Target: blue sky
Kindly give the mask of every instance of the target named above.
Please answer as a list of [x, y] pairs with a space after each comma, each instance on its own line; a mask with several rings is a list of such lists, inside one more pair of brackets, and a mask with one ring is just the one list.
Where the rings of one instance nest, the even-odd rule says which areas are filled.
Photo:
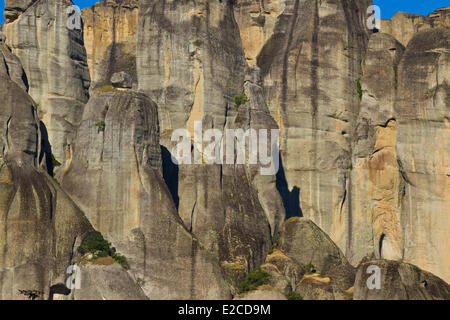
[[[411, 13], [422, 14], [427, 14], [438, 8], [450, 5], [448, 0], [373, 0], [376, 5], [380, 6], [382, 18], [388, 19], [398, 11], [402, 11]], [[73, 2], [81, 8], [88, 6], [90, 6], [96, 2], [96, 0], [73, 0]], [[0, 24], [3, 23], [4, 0], [0, 0], [0, 10], [1, 14], [0, 19]]]

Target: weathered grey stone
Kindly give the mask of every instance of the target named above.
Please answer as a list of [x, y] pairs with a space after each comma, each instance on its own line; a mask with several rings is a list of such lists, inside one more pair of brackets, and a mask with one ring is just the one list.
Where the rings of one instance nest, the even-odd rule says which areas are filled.
[[110, 79], [113, 73], [121, 71], [126, 71], [131, 77], [133, 83], [137, 83], [136, 66], [136, 30], [138, 19], [138, 0], [108, 0], [96, 2], [93, 6], [82, 9], [83, 28], [84, 42], [87, 54], [87, 60], [89, 67], [92, 88], [106, 84]]
[[266, 43], [273, 35], [276, 31], [277, 25], [285, 12], [286, 7], [292, 4], [292, 1], [286, 0], [265, 0], [259, 1], [235, 0], [234, 13], [236, 21], [239, 26], [240, 34], [245, 53], [245, 57], [248, 65], [252, 67], [256, 65], [258, 56]]
[[[161, 130], [161, 143], [168, 152], [166, 165], [171, 167], [170, 152], [174, 145], [171, 140], [172, 131], [186, 127], [193, 139], [194, 122], [201, 121], [204, 131], [213, 128], [223, 131], [232, 125], [238, 111], [233, 107], [235, 98], [243, 92], [246, 66], [238, 29], [233, 16], [233, 4], [229, 1], [190, 1], [182, 2], [147, 0], [140, 3], [137, 37], [137, 65], [139, 89], [145, 92], [157, 103]], [[174, 178], [169, 184], [181, 217], [187, 228], [195, 234], [203, 245], [223, 261], [233, 261], [239, 258], [246, 259], [250, 270], [263, 263], [270, 244], [270, 230], [268, 219], [248, 178], [246, 169], [242, 166], [196, 163], [192, 165], [180, 165], [168, 173]], [[194, 143], [193, 148], [198, 150], [200, 146]]]
[[270, 36], [264, 43], [256, 58], [257, 65], [261, 70], [265, 95], [270, 112], [280, 128], [280, 145], [284, 176], [287, 216], [303, 215], [313, 220], [326, 232], [351, 259], [351, 213], [348, 206], [351, 162], [352, 132], [359, 108], [359, 99], [357, 91], [357, 79], [361, 77], [363, 56], [368, 40], [368, 31], [365, 25], [366, 20], [365, 13], [371, 1], [285, 1], [280, 12], [276, 14], [275, 26], [270, 28]]
[[338, 300], [339, 296], [337, 297], [335, 296], [332, 284], [330, 278], [324, 276], [322, 277], [318, 274], [306, 274], [297, 285], [295, 291], [298, 294], [305, 300]]
[[297, 263], [304, 266], [310, 265], [310, 269], [314, 268], [317, 272], [325, 275], [331, 278], [334, 285], [341, 290], [346, 290], [352, 286], [354, 281], [355, 271], [336, 244], [329, 238], [329, 236], [310, 220], [305, 218], [291, 218], [285, 222], [280, 234], [280, 238], [279, 249], [287, 256]]
[[[15, 20], [6, 23], [5, 30], [8, 45], [12, 51], [21, 61], [29, 82], [29, 93], [38, 105], [39, 116], [46, 126], [53, 153], [56, 159], [63, 164], [62, 171], [66, 166], [66, 161], [70, 162], [71, 146], [75, 132], [75, 127], [81, 119], [84, 105], [88, 101], [89, 73], [86, 61], [86, 52], [84, 48], [82, 30], [68, 30], [67, 25], [67, 7], [74, 4], [69, 0], [38, 0], [28, 7], [20, 5], [24, 10]], [[15, 7], [16, 1], [8, 1], [7, 6]], [[23, 1], [28, 4], [33, 1]]]
[[131, 88], [132, 86], [132, 80], [130, 76], [126, 72], [120, 71], [122, 72], [115, 73], [112, 75], [111, 80], [112, 85], [117, 88]]
[[292, 287], [291, 287], [289, 279], [284, 275], [281, 272], [276, 266], [269, 263], [266, 263], [261, 266], [261, 270], [262, 270], [270, 274], [270, 276], [269, 285], [273, 287], [275, 289], [284, 294], [288, 294], [287, 293], [292, 291]]
[[72, 163], [62, 180], [62, 185], [85, 212], [94, 225], [122, 253], [128, 258], [134, 276], [143, 280], [142, 288], [150, 299], [201, 299], [230, 298], [230, 293], [220, 271], [219, 260], [207, 252], [199, 241], [185, 227], [177, 213], [172, 198], [162, 177], [161, 166], [161, 151], [159, 143], [159, 129], [156, 105], [144, 94], [131, 91], [118, 91], [114, 90], [92, 97], [86, 107], [74, 146], [75, 152]]
[[147, 298], [142, 290], [127, 272], [127, 271], [118, 264], [113, 264], [104, 266], [100, 265], [86, 264], [88, 265], [82, 265], [79, 270], [81, 279], [80, 288], [74, 290], [70, 297], [76, 300], [147, 300]]
[[[356, 276], [354, 292], [354, 300], [446, 300], [450, 299], [450, 287], [446, 282], [430, 273], [424, 271], [413, 265], [401, 262], [382, 260], [374, 260], [361, 264], [358, 268]], [[372, 264], [380, 268], [381, 288], [369, 289], [367, 283], [375, 284], [373, 271], [369, 273], [367, 270]]]
[[390, 35], [382, 33], [375, 33], [371, 37], [369, 42], [364, 65], [364, 74], [359, 83], [361, 91], [361, 105], [354, 134], [355, 140], [353, 147], [350, 193], [351, 197], [351, 211], [355, 213], [353, 217], [350, 231], [351, 237], [351, 247], [354, 248], [353, 262], [357, 262], [366, 257], [381, 257], [391, 259], [402, 259], [403, 239], [400, 217], [400, 204], [402, 197], [403, 180], [397, 162], [396, 141], [397, 125], [394, 107], [397, 92], [396, 89], [398, 80], [397, 73], [398, 66], [403, 55], [404, 47]]
[[381, 19], [381, 31], [390, 34], [406, 47], [409, 42], [414, 36], [418, 32], [429, 29], [434, 28], [450, 27], [450, 7], [446, 7], [435, 10], [427, 16], [402, 12], [398, 12], [389, 20]]
[[[93, 229], [82, 212], [44, 171], [52, 172], [52, 152], [63, 165], [55, 176], [93, 224], [127, 257], [132, 269], [128, 272], [117, 265], [83, 265], [88, 285], [63, 299], [193, 299], [232, 298], [247, 272], [259, 266], [271, 274], [270, 286], [242, 295], [247, 299], [285, 298], [284, 294], [295, 291], [306, 299], [349, 299], [354, 281], [354, 265], [374, 257], [399, 261], [379, 262], [386, 270], [382, 282], [392, 284], [386, 291], [367, 292], [365, 262], [359, 268], [354, 293], [360, 299], [448, 299], [448, 283], [401, 261], [410, 262], [448, 281], [449, 157], [449, 16], [448, 8], [439, 9], [427, 17], [400, 13], [382, 25], [382, 32], [370, 34], [366, 27], [368, 0], [286, 0], [238, 1], [108, 0], [83, 10], [84, 32], [66, 30], [66, 7], [73, 4], [68, 0], [7, 0], [6, 7], [5, 40], [0, 34], [0, 205], [0, 244], [5, 249], [0, 257], [0, 298], [28, 298], [18, 290], [40, 291], [39, 299], [47, 298], [58, 287], [64, 287], [65, 267], [78, 260], [76, 249], [84, 234]], [[248, 145], [245, 165], [209, 164], [205, 151], [195, 165], [175, 165], [171, 159], [173, 130], [185, 128], [193, 135], [194, 122], [201, 121], [204, 129], [280, 129], [281, 160], [278, 175], [264, 176], [259, 173], [261, 166], [248, 163]], [[84, 46], [93, 83], [90, 100], [83, 114], [89, 83]], [[279, 247], [266, 257], [271, 243], [281, 231]], [[235, 97], [244, 93], [248, 101], [235, 108]], [[312, 263], [318, 273], [306, 273], [305, 265]], [[192, 140], [192, 153], [199, 149], [201, 143]], [[283, 219], [295, 216], [309, 217], [289, 220], [282, 227]], [[112, 74], [123, 71], [118, 80], [111, 81]], [[141, 93], [129, 89], [138, 84]], [[117, 282], [107, 281], [111, 273]]]
[[246, 66], [238, 29], [233, 17], [233, 8], [230, 1], [192, 1], [176, 2], [168, 0], [145, 0], [140, 2], [139, 19], [137, 34], [137, 65], [139, 88], [148, 94], [158, 105], [162, 144], [168, 147], [172, 131], [181, 128], [187, 128], [192, 135], [195, 121], [201, 121], [210, 116], [214, 128], [223, 129], [229, 119], [236, 115], [236, 111], [232, 108], [234, 97], [242, 93]]
[[[239, 106], [238, 113], [231, 127], [235, 129], [250, 130], [255, 130], [256, 134], [260, 134], [260, 130], [266, 130], [267, 134], [267, 148], [266, 152], [273, 162], [279, 162], [279, 153], [270, 154], [274, 148], [271, 144], [272, 134], [271, 130], [279, 130], [278, 126], [270, 114], [264, 98], [263, 90], [261, 84], [260, 72], [257, 67], [247, 69], [244, 86], [244, 94], [248, 101], [243, 105]], [[286, 216], [286, 212], [278, 183], [279, 183], [279, 176], [276, 172], [270, 175], [261, 175], [261, 169], [270, 167], [270, 165], [263, 165], [259, 157], [259, 164], [249, 164], [250, 146], [250, 142], [245, 145], [246, 164], [245, 169], [254, 189], [255, 189], [258, 195], [258, 199], [270, 224], [272, 236], [277, 234]], [[273, 168], [281, 171], [280, 175], [283, 168]], [[276, 140], [277, 146], [278, 148], [278, 140]]]
[[266, 259], [265, 263], [271, 265], [275, 266], [278, 271], [289, 281], [291, 291], [295, 291], [296, 287], [298, 283], [303, 277], [306, 272], [304, 266], [299, 264], [295, 262], [278, 249], [274, 249], [273, 253], [269, 254]]
[[17, 84], [24, 90], [28, 91], [28, 83], [26, 75], [23, 69], [20, 61], [17, 56], [11, 53], [10, 48], [3, 42], [5, 41], [0, 40], [0, 73], [8, 77]]
[[0, 256], [0, 299], [28, 299], [26, 295], [21, 294], [20, 290], [29, 290], [39, 292], [37, 299], [45, 299], [49, 297], [50, 287], [59, 283], [64, 283], [66, 269], [76, 257], [76, 249], [85, 234], [93, 229], [81, 211], [46, 173], [39, 170], [40, 162], [43, 158], [41, 147], [41, 132], [34, 102], [22, 88], [4, 75], [0, 73], [0, 95], [2, 103], [0, 110], [0, 187], [0, 245], [2, 249]]
[[5, 4], [4, 15], [7, 23], [15, 20], [25, 11], [35, 2], [38, 0], [5, 0]]
[[75, 149], [71, 165], [62, 178], [62, 185], [86, 213], [93, 225], [105, 236], [112, 241], [128, 237], [131, 230], [138, 228], [140, 224], [141, 201], [141, 193], [144, 192], [140, 175], [146, 166], [161, 170], [161, 160], [156, 105], [143, 94], [130, 92], [110, 91], [92, 97], [87, 105], [74, 143]]
[[398, 69], [398, 89], [395, 107], [395, 116], [398, 123], [396, 150], [401, 173], [405, 182], [404, 195], [401, 206], [401, 219], [404, 235], [404, 244], [403, 258], [405, 262], [411, 263], [442, 278], [446, 281], [450, 281], [449, 256], [450, 239], [449, 235], [450, 217], [449, 213], [450, 203], [450, 130], [449, 126], [450, 112], [450, 28], [437, 28], [417, 33], [409, 44]]

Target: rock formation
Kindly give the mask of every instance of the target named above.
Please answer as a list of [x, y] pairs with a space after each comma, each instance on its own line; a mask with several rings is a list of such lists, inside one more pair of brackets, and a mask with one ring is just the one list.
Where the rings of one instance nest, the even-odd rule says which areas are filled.
[[135, 84], [137, 79], [136, 72], [136, 30], [138, 19], [138, 0], [108, 0], [106, 1], [100, 1], [91, 7], [88, 7], [82, 10], [84, 39], [91, 81], [93, 82], [91, 87], [94, 88], [108, 83], [113, 73], [122, 71], [126, 71], [132, 78]]
[[351, 287], [354, 282], [354, 269], [347, 260], [341, 250], [331, 240], [324, 232], [311, 221], [305, 218], [291, 218], [285, 222], [280, 237], [279, 249], [283, 252], [296, 263], [304, 266], [309, 265], [309, 269], [314, 269], [313, 273], [317, 272], [331, 277], [334, 285], [341, 290], [345, 290]]
[[[234, 99], [244, 91], [245, 71], [246, 65], [240, 39], [238, 27], [233, 18], [233, 5], [228, 1], [189, 1], [175, 5], [170, 1], [143, 1], [140, 5], [137, 39], [137, 64], [139, 89], [145, 92], [157, 103], [161, 134], [161, 143], [170, 154], [175, 144], [170, 139], [174, 130], [185, 128], [194, 138], [194, 126], [196, 122], [201, 123], [203, 130], [212, 129], [224, 130], [231, 127], [237, 111], [234, 107]], [[179, 214], [188, 229], [198, 236], [201, 242], [215, 253], [221, 261], [233, 261], [242, 257], [249, 268], [254, 268], [263, 262], [270, 245], [270, 230], [265, 213], [243, 167], [216, 164], [206, 165], [197, 162], [191, 165], [181, 164], [176, 169], [178, 174], [171, 174], [174, 180], [169, 182], [173, 187], [171, 192], [178, 201]], [[202, 145], [193, 140], [193, 148], [199, 149]]]
[[[364, 263], [359, 266], [357, 271], [354, 292], [354, 300], [448, 300], [450, 297], [450, 286], [441, 279], [410, 264], [383, 260], [375, 260]], [[373, 265], [380, 268], [381, 276], [380, 287], [369, 290], [367, 283], [370, 279], [371, 273], [366, 272], [368, 268]]]
[[417, 32], [432, 28], [446, 28], [450, 27], [450, 7], [445, 7], [436, 10], [428, 15], [428, 16], [398, 12], [389, 20], [381, 19], [381, 32], [390, 34], [406, 47], [409, 42]]
[[6, 41], [11, 50], [20, 60], [26, 73], [30, 88], [29, 93], [37, 104], [39, 116], [46, 125], [54, 156], [59, 163], [68, 166], [72, 152], [71, 147], [76, 127], [81, 119], [84, 105], [88, 101], [89, 75], [86, 60], [86, 53], [83, 43], [83, 36], [81, 30], [68, 30], [67, 25], [67, 7], [73, 3], [69, 0], [46, 0], [26, 1], [8, 0], [5, 9], [7, 23], [5, 27]]
[[403, 200], [401, 210], [405, 246], [403, 256], [405, 261], [416, 265], [446, 280], [450, 279], [449, 256], [450, 239], [447, 234], [450, 223], [450, 217], [447, 213], [450, 207], [450, 164], [448, 160], [450, 155], [449, 123], [450, 115], [450, 72], [450, 28], [438, 28], [421, 32], [415, 35], [409, 44], [398, 68], [398, 89], [395, 107], [395, 115], [398, 122], [397, 135], [397, 158], [405, 185]]
[[[17, 75], [22, 74], [23, 70], [18, 58], [9, 52], [9, 48], [4, 45], [0, 55], [0, 60], [7, 63], [0, 65], [0, 95], [3, 99], [0, 111], [0, 131], [6, 133], [0, 137], [0, 214], [1, 218], [0, 229], [0, 243], [1, 247], [0, 262], [0, 299], [47, 299], [62, 292], [67, 295], [67, 288], [60, 290], [65, 287], [68, 266], [80, 263], [80, 255], [77, 250], [87, 234], [93, 230], [89, 221], [80, 209], [61, 188], [58, 182], [46, 172], [51, 169], [46, 163], [51, 156], [49, 152], [45, 126], [39, 119], [34, 101], [25, 91], [25, 84], [17, 79]], [[121, 282], [110, 278], [110, 270], [102, 266], [96, 267], [95, 276], [85, 283], [86, 286], [103, 287], [102, 296], [112, 298], [128, 296], [135, 298], [145, 297], [127, 272], [118, 263], [110, 267], [118, 274]], [[93, 298], [80, 291], [75, 297], [86, 298]]]
[[[334, 300], [359, 299], [449, 299], [449, 274], [450, 142], [449, 110], [450, 40], [449, 8], [441, 8], [427, 16], [399, 13], [382, 23], [381, 30], [366, 29], [368, 0], [196, 0], [105, 0], [82, 10], [79, 29], [68, 26], [70, 0], [7, 0], [0, 36], [0, 272], [0, 299], [313, 299]], [[125, 257], [130, 270], [125, 270], [112, 257], [91, 259], [77, 251], [87, 235], [96, 229]], [[268, 148], [258, 152], [259, 162], [253, 162], [252, 130], [267, 133]], [[80, 288], [66, 288], [68, 266], [79, 264], [83, 281]], [[367, 269], [372, 265], [380, 267], [382, 288], [369, 291]], [[247, 292], [241, 288], [255, 269], [266, 277], [263, 284]], [[187, 142], [183, 162], [176, 147], [183, 139]], [[243, 145], [232, 131], [248, 132]], [[228, 147], [233, 147], [232, 162], [226, 162]], [[271, 163], [276, 171], [265, 175]]]

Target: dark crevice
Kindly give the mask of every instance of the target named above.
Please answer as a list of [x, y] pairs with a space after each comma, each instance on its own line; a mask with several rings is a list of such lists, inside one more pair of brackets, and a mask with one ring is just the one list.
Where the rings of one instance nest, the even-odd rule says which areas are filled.
[[39, 164], [41, 164], [45, 155], [45, 163], [47, 171], [48, 174], [53, 177], [54, 175], [54, 165], [52, 159], [52, 150], [51, 145], [48, 138], [48, 133], [45, 124], [41, 121], [40, 120], [39, 127], [40, 125], [41, 139], [41, 151], [39, 157]]
[[69, 295], [71, 291], [71, 290], [66, 287], [67, 286], [61, 283], [60, 283], [50, 287], [49, 292], [49, 296], [48, 300], [53, 300], [55, 294]]
[[189, 231], [192, 233], [193, 232], [194, 218], [195, 211], [197, 203], [197, 200], [196, 200], [193, 206], [191, 213], [190, 222], [190, 226]]
[[341, 205], [340, 212], [341, 216], [342, 215], [345, 203], [346, 203], [347, 197], [347, 176], [345, 179], [344, 186], [345, 186], [343, 198]]
[[179, 166], [175, 164], [172, 160], [172, 155], [166, 147], [162, 146], [161, 147], [162, 156], [163, 178], [169, 189], [176, 208], [178, 211], [179, 203], [178, 185], [179, 183]]
[[[9, 128], [12, 117], [10, 116], [7, 121], [6, 126], [5, 139], [6, 137], [6, 146], [9, 150], [10, 141], [9, 143]], [[2, 152], [5, 153], [5, 151]]]
[[404, 170], [403, 165], [400, 159], [397, 159], [397, 161], [399, 168], [400, 173], [404, 181], [408, 184], [412, 186], [414, 186], [414, 185], [409, 179], [407, 176], [405, 171]]
[[380, 259], [383, 259], [382, 254], [382, 250], [383, 242], [385, 238], [385, 234], [382, 234], [379, 240], [379, 255]]
[[296, 186], [293, 187], [292, 190], [289, 190], [283, 166], [282, 160], [280, 154], [280, 158], [279, 162], [280, 166], [276, 176], [276, 187], [282, 198], [284, 209], [285, 207], [286, 217], [284, 218], [288, 219], [294, 217], [303, 217], [303, 213], [301, 209], [300, 202], [300, 189]]

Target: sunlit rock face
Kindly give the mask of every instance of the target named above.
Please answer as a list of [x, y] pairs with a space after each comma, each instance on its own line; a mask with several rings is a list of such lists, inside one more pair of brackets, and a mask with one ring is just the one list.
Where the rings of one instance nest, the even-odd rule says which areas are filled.
[[43, 127], [37, 115], [36, 106], [33, 100], [26, 92], [23, 83], [17, 83], [16, 75], [20, 74], [23, 70], [18, 59], [9, 52], [5, 54], [2, 48], [0, 55], [0, 61], [6, 61], [6, 72], [2, 64], [0, 68], [0, 96], [2, 101], [0, 111], [0, 243], [1, 250], [0, 257], [0, 299], [28, 299], [20, 291], [34, 291], [39, 292], [37, 299], [48, 299], [51, 286], [65, 282], [66, 268], [77, 259], [76, 249], [84, 237], [92, 228], [89, 222], [81, 211], [52, 178], [45, 172], [45, 161], [49, 154], [45, 147], [48, 143], [43, 132]]
[[[69, 164], [72, 152], [71, 147], [75, 133], [75, 129], [81, 119], [84, 106], [88, 99], [89, 75], [86, 59], [86, 51], [83, 44], [82, 30], [70, 30], [67, 26], [67, 8], [73, 4], [70, 0], [40, 0], [35, 2], [29, 1], [29, 6], [20, 6], [24, 11], [15, 11], [16, 18], [8, 20], [5, 27], [6, 41], [14, 54], [20, 59], [27, 76], [29, 87], [29, 94], [37, 104], [39, 116], [46, 125], [53, 154], [57, 161], [65, 166]], [[8, 1], [5, 8], [16, 8], [16, 1]]]
[[427, 16], [400, 12], [396, 13], [390, 20], [381, 19], [381, 32], [390, 34], [406, 47], [409, 42], [417, 32], [428, 29], [435, 28], [450, 28], [450, 7], [445, 7], [436, 10]]
[[450, 67], [450, 28], [437, 28], [417, 33], [409, 43], [398, 69], [398, 91], [395, 106], [395, 115], [398, 121], [397, 136], [397, 157], [405, 184], [404, 194], [401, 205], [401, 218], [404, 229], [405, 248], [403, 254], [404, 260], [433, 273], [447, 281], [450, 279], [449, 260], [449, 251], [450, 241], [448, 234], [450, 223], [448, 212], [450, 207], [450, 130], [449, 122], [450, 116], [450, 89], [449, 85]]
[[[358, 268], [355, 282], [353, 300], [448, 300], [450, 297], [450, 287], [446, 282], [432, 274], [422, 270], [413, 265], [403, 262], [380, 260], [372, 260], [361, 264]], [[372, 266], [376, 266], [380, 268], [380, 285], [378, 290], [369, 288], [368, 283], [375, 284], [369, 277], [372, 275], [366, 271]]]
[[[357, 81], [362, 75], [361, 65], [368, 38], [368, 31], [365, 26], [365, 10], [370, 2], [304, 1], [293, 1], [275, 2], [271, 1], [267, 6], [281, 10], [264, 21], [275, 19], [273, 28], [261, 23], [259, 30], [250, 18], [236, 18], [241, 21], [242, 28], [241, 33], [247, 33], [249, 29], [265, 34], [268, 27], [269, 36], [259, 47], [256, 57], [256, 65], [260, 68], [267, 105], [280, 130], [280, 141], [281, 155], [289, 197], [288, 206], [295, 212], [301, 211], [303, 215], [318, 223], [347, 254], [351, 255], [351, 213], [349, 209], [349, 191], [353, 128], [359, 109], [359, 99], [357, 91]], [[239, 13], [256, 11], [248, 2], [240, 6]]]
[[92, 83], [91, 87], [101, 86], [108, 83], [112, 75], [116, 72], [126, 71], [131, 76], [134, 83], [137, 81], [136, 70], [136, 30], [138, 19], [138, 0], [109, 0], [97, 2], [94, 6], [86, 8], [82, 10], [84, 41], [87, 54], [87, 59]]
[[[106, 0], [82, 11], [80, 30], [68, 29], [67, 8], [73, 5], [67, 0], [7, 1], [0, 41], [0, 219], [0, 298], [26, 299], [25, 291], [39, 292], [39, 298], [78, 299], [283, 299], [294, 292], [306, 299], [441, 299], [448, 299], [448, 266], [450, 189], [449, 39], [448, 8], [442, 8], [427, 16], [398, 13], [389, 21], [382, 21], [381, 31], [367, 29], [369, 1], [341, 0], [199, 0]], [[264, 176], [262, 163], [252, 163], [250, 144], [235, 146], [245, 153], [243, 162], [213, 163], [204, 134], [210, 128], [220, 133], [219, 144], [226, 147], [227, 130], [266, 130], [280, 148], [278, 171]], [[125, 270], [112, 259], [91, 262], [76, 251], [84, 237], [96, 228], [126, 259], [131, 269]], [[241, 295], [238, 284], [258, 267], [272, 276], [266, 285]], [[192, 164], [174, 161], [174, 132], [187, 131], [187, 148]], [[79, 262], [86, 286], [72, 291], [65, 287], [67, 266]], [[385, 289], [375, 293], [367, 290], [368, 266], [378, 264]], [[201, 124], [200, 134], [193, 129]]]
[[[232, 126], [237, 113], [234, 98], [244, 92], [246, 62], [240, 39], [240, 33], [233, 14], [233, 6], [230, 1], [142, 1], [140, 5], [137, 39], [137, 65], [139, 89], [145, 92], [157, 103], [162, 145], [166, 150], [163, 156], [163, 166], [171, 164], [170, 153], [174, 145], [170, 138], [175, 129], [187, 129], [193, 139], [195, 122], [201, 122], [204, 131], [213, 128], [222, 131]], [[266, 213], [260, 203], [244, 166], [224, 165], [208, 165], [198, 163], [191, 165], [182, 164], [172, 170], [170, 185], [178, 206], [179, 214], [188, 229], [192, 231], [207, 248], [222, 261], [232, 261], [242, 258], [251, 269], [262, 263], [270, 245], [271, 230]], [[199, 148], [199, 144], [192, 147]]]
[[361, 91], [361, 105], [356, 124], [355, 135], [355, 142], [352, 155], [354, 163], [351, 171], [352, 183], [351, 187], [352, 201], [352, 210], [355, 214], [352, 223], [352, 242], [355, 247], [355, 261], [359, 261], [366, 255], [372, 255], [389, 259], [401, 259], [403, 250], [403, 233], [400, 223], [400, 206], [404, 184], [397, 161], [396, 141], [398, 124], [394, 115], [394, 106], [396, 97], [397, 75], [397, 70], [405, 48], [389, 34], [377, 33], [372, 35], [369, 42], [363, 69], [363, 76], [360, 81]]

